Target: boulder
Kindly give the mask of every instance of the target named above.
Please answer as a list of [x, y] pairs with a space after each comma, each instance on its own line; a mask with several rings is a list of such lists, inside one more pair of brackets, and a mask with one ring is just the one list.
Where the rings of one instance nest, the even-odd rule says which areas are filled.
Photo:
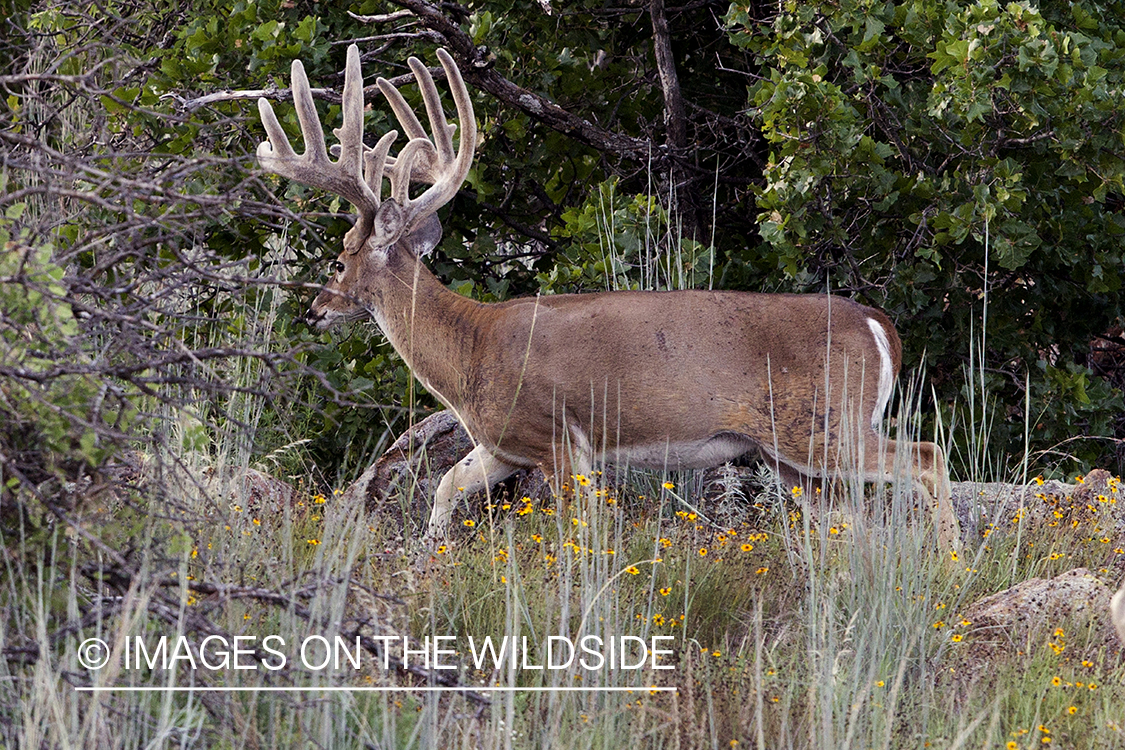
[[272, 514], [282, 514], [286, 506], [292, 506], [298, 497], [298, 491], [290, 484], [258, 470], [246, 468], [231, 478], [230, 496], [233, 500], [243, 503], [247, 509]]
[[1049, 632], [1063, 623], [1089, 628], [1089, 637], [1083, 640], [1091, 646], [1113, 645], [1114, 631], [1110, 613], [1111, 588], [1085, 568], [1076, 568], [1049, 579], [1033, 578], [979, 600], [963, 611], [963, 618], [971, 622], [971, 635], [999, 646], [1007, 645], [1022, 648], [1045, 632]]
[[1104, 469], [1095, 469], [1072, 484], [1051, 480], [1041, 482], [1034, 481], [1027, 484], [964, 482], [952, 482], [952, 500], [962, 531], [963, 538], [973, 538], [974, 530], [982, 530], [992, 524], [998, 529], [1011, 528], [1015, 522], [1030, 523], [1050, 523], [1057, 520], [1095, 520], [1107, 532], [1125, 533], [1125, 488]]

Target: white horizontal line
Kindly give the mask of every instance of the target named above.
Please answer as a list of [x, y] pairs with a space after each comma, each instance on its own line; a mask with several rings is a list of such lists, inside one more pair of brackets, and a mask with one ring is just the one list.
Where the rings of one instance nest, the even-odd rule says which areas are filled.
[[549, 687], [512, 687], [426, 686], [410, 687], [402, 686], [344, 687], [334, 686], [312, 687], [276, 686], [244, 687], [214, 686], [109, 686], [107, 687], [76, 687], [75, 690], [81, 692], [314, 692], [475, 692], [479, 693], [492, 692], [677, 692], [677, 687], [640, 686], [636, 687], [583, 687], [571, 686]]

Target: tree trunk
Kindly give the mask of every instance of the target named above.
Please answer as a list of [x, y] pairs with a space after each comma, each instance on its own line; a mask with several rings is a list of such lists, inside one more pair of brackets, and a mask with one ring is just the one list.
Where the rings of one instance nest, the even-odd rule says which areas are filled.
[[665, 104], [665, 123], [667, 134], [669, 176], [673, 184], [675, 202], [672, 208], [682, 221], [682, 237], [699, 240], [703, 224], [700, 203], [695, 181], [686, 163], [689, 156], [688, 144], [687, 121], [684, 102], [676, 70], [664, 0], [650, 0], [650, 15], [652, 20], [654, 52]]

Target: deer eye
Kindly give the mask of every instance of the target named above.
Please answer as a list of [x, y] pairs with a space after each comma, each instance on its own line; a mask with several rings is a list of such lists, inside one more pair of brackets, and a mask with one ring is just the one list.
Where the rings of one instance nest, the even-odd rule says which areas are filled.
[[343, 262], [339, 261], [336, 261], [333, 266], [336, 273], [341, 274], [345, 272], [346, 268]]

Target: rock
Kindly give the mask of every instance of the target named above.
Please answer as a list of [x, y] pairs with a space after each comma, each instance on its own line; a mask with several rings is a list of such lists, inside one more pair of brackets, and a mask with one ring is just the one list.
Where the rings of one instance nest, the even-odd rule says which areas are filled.
[[998, 687], [995, 665], [1005, 660], [1038, 658], [1045, 649], [1054, 649], [1062, 660], [1076, 662], [1086, 659], [1097, 661], [1102, 653], [1112, 661], [1122, 652], [1122, 646], [1115, 635], [1110, 613], [1110, 588], [1085, 568], [1076, 568], [1050, 579], [1034, 578], [978, 600], [956, 616], [967, 630], [960, 631], [961, 642], [950, 644], [943, 657], [939, 680], [960, 692]]
[[421, 520], [428, 507], [428, 501], [445, 471], [472, 449], [471, 440], [452, 415], [445, 411], [440, 411], [415, 424], [398, 438], [344, 493], [343, 500], [361, 499], [368, 511], [378, 511], [397, 519], [401, 527], [406, 516]]
[[[434, 493], [443, 474], [472, 449], [473, 442], [449, 411], [438, 411], [412, 426], [344, 492], [347, 497], [360, 497], [370, 512], [377, 509], [396, 518], [403, 529], [407, 518], [411, 519], [412, 532], [425, 529]], [[1024, 521], [1050, 521], [1059, 512], [1067, 514], [1068, 519], [1084, 514], [1100, 514], [1104, 528], [1125, 531], [1125, 492], [1106, 470], [1094, 470], [1076, 485], [1053, 481], [1027, 484], [952, 482], [952, 501], [965, 540], [979, 539], [978, 533], [990, 524], [1009, 528], [1022, 511]], [[724, 503], [738, 495], [750, 496], [761, 487], [754, 469], [744, 461], [710, 470], [704, 473], [702, 502], [710, 508], [720, 498], [726, 511], [716, 516], [738, 515], [737, 503]], [[529, 497], [544, 500], [552, 496], [540, 470], [520, 471], [491, 492], [492, 499]], [[478, 518], [486, 495], [482, 492], [468, 502], [471, 515]], [[617, 485], [624, 477], [616, 475], [607, 478], [607, 484]]]
[[997, 529], [1011, 528], [1018, 519], [1024, 523], [1097, 519], [1105, 531], [1125, 532], [1125, 489], [1104, 469], [1095, 469], [1073, 485], [1052, 480], [1024, 485], [1001, 483], [953, 482], [952, 487], [953, 505], [965, 539], [973, 539], [974, 530], [982, 530], [993, 523]]
[[1081, 480], [1072, 493], [1071, 498], [1074, 504], [1085, 504], [1093, 507], [1106, 504], [1109, 498], [1119, 494], [1113, 490], [1116, 486], [1109, 471], [1102, 469], [1094, 469]]
[[297, 490], [290, 484], [258, 470], [247, 468], [234, 476], [231, 480], [231, 497], [242, 502], [247, 509], [280, 514], [285, 507], [293, 504], [297, 496]]
[[[164, 492], [183, 497], [201, 496], [225, 508], [235, 506], [260, 514], [279, 515], [299, 500], [306, 490], [258, 469], [228, 465], [222, 470], [210, 465], [199, 466], [185, 461], [173, 460], [161, 454], [148, 454], [137, 451], [128, 451], [116, 456], [99, 470], [104, 486], [110, 489], [112, 497], [99, 500], [112, 504], [118, 503], [131, 492]], [[77, 488], [89, 496], [99, 487], [75, 484]]]
[[1113, 629], [1110, 618], [1110, 588], [1085, 568], [1077, 568], [1050, 579], [1034, 578], [978, 601], [963, 611], [963, 617], [972, 623], [970, 632], [973, 637], [1004, 641], [1020, 647], [1034, 637], [1037, 631], [1052, 628], [1065, 621], [1075, 624], [1087, 624], [1091, 629], [1091, 643], [1111, 644], [1113, 640]]

